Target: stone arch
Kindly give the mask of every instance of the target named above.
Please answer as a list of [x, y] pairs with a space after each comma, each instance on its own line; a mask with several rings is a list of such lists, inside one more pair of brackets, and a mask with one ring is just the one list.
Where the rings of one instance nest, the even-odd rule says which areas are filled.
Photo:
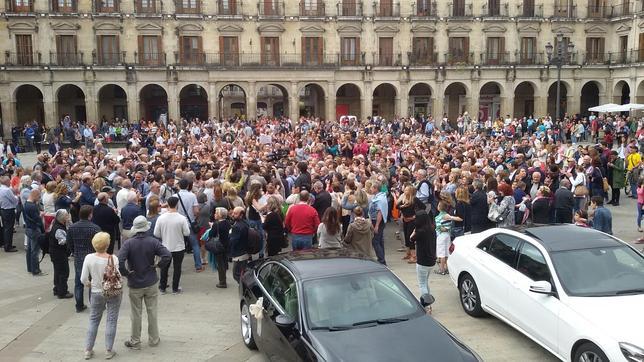
[[198, 84], [193, 83], [184, 86], [179, 93], [179, 111], [180, 116], [189, 119], [197, 117], [202, 120], [206, 120], [208, 117], [208, 94], [205, 87]]
[[44, 94], [38, 86], [31, 84], [23, 84], [18, 86], [17, 86], [13, 93], [13, 98], [15, 102], [16, 120], [17, 125], [22, 125], [31, 122], [35, 120], [41, 123], [44, 122]]
[[479, 92], [478, 119], [485, 122], [489, 117], [493, 120], [504, 117], [501, 107], [501, 98], [503, 95], [503, 86], [499, 83], [494, 81], [490, 81], [485, 83], [480, 87]]
[[631, 89], [629, 83], [625, 80], [621, 80], [615, 83], [613, 94], [613, 103], [620, 104], [625, 104], [630, 103], [631, 97]]
[[559, 118], [567, 112], [568, 105], [567, 98], [570, 93], [571, 87], [567, 82], [562, 80], [561, 82], [560, 107], [560, 113], [558, 116], [556, 113], [556, 103], [557, 105], [556, 97], [557, 81], [552, 82], [548, 87], [547, 96], [547, 113], [553, 117], [553, 119]]
[[58, 119], [61, 119], [68, 114], [73, 120], [83, 122], [87, 121], [86, 106], [85, 102], [86, 96], [82, 88], [75, 84], [65, 84], [58, 87], [54, 92], [57, 106], [57, 113]]
[[432, 101], [433, 91], [432, 87], [428, 84], [424, 82], [416, 82], [411, 85], [408, 94], [409, 100], [408, 111], [407, 113], [415, 117], [419, 117], [423, 115], [427, 116], [432, 114]]
[[641, 81], [638, 85], [636, 89], [635, 95], [636, 103], [644, 103], [644, 81]]
[[443, 95], [444, 95], [445, 101], [443, 113], [446, 113], [449, 120], [455, 123], [458, 116], [466, 110], [467, 102], [466, 98], [470, 93], [470, 89], [462, 82], [455, 81], [449, 84], [445, 87]]
[[373, 94], [372, 115], [376, 116], [380, 116], [388, 120], [393, 119], [396, 114], [396, 101], [399, 95], [399, 90], [393, 83], [383, 82], [374, 87]]
[[222, 85], [217, 91], [219, 115], [218, 115], [220, 119], [234, 117], [239, 117], [247, 115], [248, 106], [247, 101], [248, 94], [245, 88], [237, 83], [231, 83], [233, 82]]
[[324, 87], [317, 83], [312, 82], [304, 85], [298, 92], [299, 112], [299, 116], [326, 118], [325, 116], [326, 112], [326, 105], [325, 98], [326, 94], [324, 90]]
[[[289, 116], [289, 94], [287, 86], [280, 83], [276, 83], [266, 82], [267, 83], [258, 84], [256, 88], [257, 92], [256, 97], [256, 104], [254, 106], [256, 110], [256, 116], [263, 116], [276, 117]], [[257, 106], [261, 103], [267, 107], [265, 109], [261, 109]]]
[[587, 109], [592, 107], [600, 105], [600, 95], [602, 86], [599, 82], [595, 81], [588, 81], [581, 87], [580, 96], [580, 113], [583, 115], [589, 115], [590, 113]]
[[514, 89], [514, 117], [517, 118], [533, 115], [535, 111], [535, 94], [537, 94], [537, 90], [534, 83], [529, 81], [523, 81], [518, 84]]
[[361, 101], [363, 90], [358, 84], [347, 82], [349, 83], [344, 83], [337, 87], [335, 94], [336, 98], [336, 120], [345, 115], [351, 115], [355, 116], [360, 120], [362, 115], [361, 112]]
[[116, 84], [106, 84], [101, 86], [97, 93], [98, 109], [98, 115], [102, 121], [103, 118], [110, 120], [115, 118], [124, 119], [128, 119], [128, 97], [126, 89]]
[[140, 113], [148, 120], [156, 121], [159, 120], [167, 120], [168, 114], [168, 91], [162, 86], [155, 83], [149, 83], [140, 87], [138, 91], [140, 106]]

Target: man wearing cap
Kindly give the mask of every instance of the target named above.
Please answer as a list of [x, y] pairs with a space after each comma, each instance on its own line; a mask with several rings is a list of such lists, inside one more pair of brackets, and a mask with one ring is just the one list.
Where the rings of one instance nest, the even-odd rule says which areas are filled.
[[93, 208], [93, 222], [100, 227], [100, 229], [110, 235], [110, 244], [107, 250], [109, 254], [113, 253], [115, 244], [118, 239], [120, 218], [116, 213], [113, 206], [110, 206], [111, 200], [109, 195], [106, 191], [112, 188], [106, 185], [103, 190], [97, 197], [98, 204]]
[[[164, 268], [170, 263], [171, 254], [165, 246], [156, 238], [147, 233], [151, 224], [144, 216], [136, 216], [131, 230], [133, 237], [125, 241], [118, 255], [120, 273], [128, 279], [129, 295], [131, 307], [131, 337], [124, 342], [126, 347], [137, 350], [141, 348], [141, 330], [142, 306], [144, 299], [148, 318], [148, 344], [153, 347], [158, 345], [160, 341], [157, 320], [157, 302], [159, 292], [156, 285], [158, 281], [158, 275], [155, 267]], [[161, 257], [155, 266], [154, 261], [156, 256]]]

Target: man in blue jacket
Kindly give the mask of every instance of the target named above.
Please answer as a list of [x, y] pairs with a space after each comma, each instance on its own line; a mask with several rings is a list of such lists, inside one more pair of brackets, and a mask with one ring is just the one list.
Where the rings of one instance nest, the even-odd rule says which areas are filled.
[[595, 208], [594, 215], [592, 223], [593, 228], [606, 233], [612, 235], [612, 216], [610, 210], [609, 210], [603, 206], [603, 196], [593, 196], [591, 199], [591, 206]]
[[234, 223], [230, 231], [229, 241], [230, 249], [230, 256], [233, 262], [233, 278], [239, 283], [242, 269], [244, 269], [249, 259], [248, 250], [248, 231], [249, 227], [247, 223], [244, 219], [245, 211], [244, 207], [237, 207], [232, 211], [232, 216]]

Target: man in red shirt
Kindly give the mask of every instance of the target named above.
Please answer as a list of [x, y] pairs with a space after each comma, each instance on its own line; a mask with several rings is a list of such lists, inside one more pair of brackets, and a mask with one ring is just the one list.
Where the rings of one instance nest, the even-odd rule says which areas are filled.
[[291, 241], [293, 250], [311, 249], [313, 237], [317, 231], [318, 226], [320, 222], [317, 211], [311, 206], [309, 204], [310, 195], [308, 191], [301, 191], [299, 195], [299, 202], [289, 208], [287, 214], [286, 214], [285, 225], [291, 236]]

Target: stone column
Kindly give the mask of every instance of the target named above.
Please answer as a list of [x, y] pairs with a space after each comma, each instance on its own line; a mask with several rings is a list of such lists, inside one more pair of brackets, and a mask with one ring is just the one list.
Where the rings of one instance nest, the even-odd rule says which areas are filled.
[[11, 128], [15, 125], [17, 125], [16, 112], [16, 102], [12, 101], [9, 99], [2, 99], [1, 103], [2, 113], [2, 124], [3, 138], [7, 139], [11, 138]]
[[177, 121], [180, 119], [180, 100], [178, 94], [177, 88], [177, 84], [171, 81], [168, 85], [167, 97], [168, 115], [169, 120], [171, 119]]
[[364, 90], [361, 96], [361, 113], [360, 117], [361, 117], [360, 121], [366, 120], [367, 117], [372, 115], [373, 107], [373, 95], [370, 82], [364, 82]]
[[217, 85], [215, 82], [211, 82], [210, 84], [209, 82], [208, 97], [208, 113], [210, 118], [216, 117], [218, 118], [219, 117], [218, 108], [218, 99], [219, 95], [217, 92]]
[[502, 116], [505, 120], [505, 116], [509, 114], [513, 119], [514, 115], [514, 98], [510, 96], [504, 96], [506, 97], [501, 97], [501, 109], [500, 107], [501, 113], [501, 118]]
[[50, 128], [56, 127], [57, 121], [58, 109], [57, 111], [58, 106], [57, 101], [48, 100], [44, 102], [44, 117], [45, 117], [44, 121], [46, 126]]
[[[569, 114], [575, 114], [580, 113], [580, 97], [578, 96], [574, 96], [568, 95], [566, 98], [566, 107], [565, 111]], [[563, 115], [563, 110], [562, 113]]]
[[431, 100], [432, 102], [432, 114], [434, 119], [437, 126], [439, 125], [443, 115], [445, 106], [445, 98], [443, 86], [443, 82], [436, 82], [436, 88], [434, 93], [432, 93], [433, 97]]
[[395, 112], [398, 117], [405, 117], [410, 115], [409, 104], [409, 97], [407, 93], [406, 92], [401, 94], [400, 95], [400, 96], [396, 98], [396, 112]]
[[336, 102], [335, 83], [329, 82], [326, 89], [325, 94], [325, 103], [326, 107], [325, 114], [325, 120], [336, 120]]
[[540, 96], [534, 96], [534, 116], [537, 117], [541, 117], [546, 115], [547, 111], [547, 95], [544, 95]]
[[127, 118], [129, 122], [134, 121], [140, 119], [141, 115], [139, 110], [140, 102], [139, 93], [137, 92], [137, 88], [135, 83], [128, 83], [127, 88], [127, 113], [128, 111]]
[[473, 92], [468, 96], [466, 98], [466, 103], [465, 108], [467, 111], [471, 119], [478, 120], [479, 118], [480, 97], [478, 92]]
[[289, 101], [289, 105], [288, 112], [290, 119], [294, 122], [298, 124], [300, 111], [299, 106], [299, 101], [298, 86], [297, 82], [290, 82], [290, 88], [288, 96]]
[[248, 82], [248, 93], [246, 96], [246, 115], [247, 119], [255, 119], [257, 115], [257, 91], [255, 82]]

